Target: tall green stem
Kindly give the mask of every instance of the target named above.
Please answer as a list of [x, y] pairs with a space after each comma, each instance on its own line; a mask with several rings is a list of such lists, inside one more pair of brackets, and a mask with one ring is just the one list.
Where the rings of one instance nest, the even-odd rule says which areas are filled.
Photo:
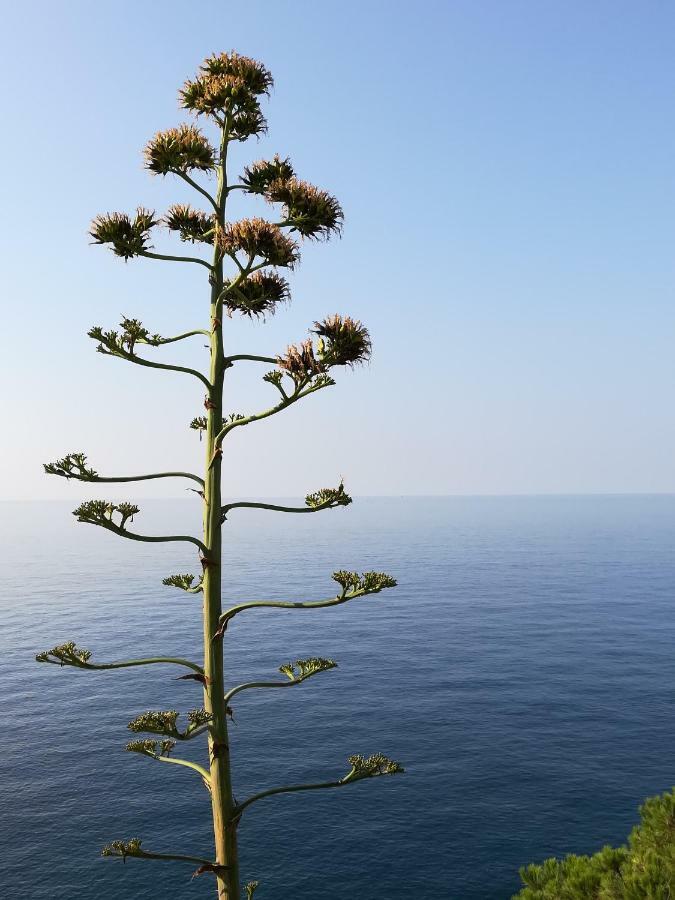
[[[203, 614], [204, 636], [204, 706], [212, 716], [209, 733], [210, 778], [216, 861], [221, 867], [216, 875], [219, 900], [240, 900], [236, 826], [232, 785], [223, 670], [223, 641], [213, 640], [222, 611], [221, 597], [222, 563], [221, 532], [221, 455], [215, 454], [217, 437], [222, 428], [223, 410], [223, 382], [225, 369], [221, 321], [222, 313], [223, 269], [222, 256], [216, 244], [211, 271], [211, 290], [210, 387], [207, 404], [206, 456], [204, 497], [203, 542], [205, 546], [203, 587], [204, 601]], [[216, 202], [220, 227], [224, 224], [227, 189], [226, 164], [228, 137], [227, 118], [221, 134]]]

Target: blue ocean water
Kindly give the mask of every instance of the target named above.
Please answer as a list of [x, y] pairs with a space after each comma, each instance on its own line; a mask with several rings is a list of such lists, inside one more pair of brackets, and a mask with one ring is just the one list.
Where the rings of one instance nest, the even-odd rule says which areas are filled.
[[[272, 675], [284, 661], [309, 655], [334, 656], [340, 667], [290, 691], [249, 691], [237, 698], [232, 736], [237, 797], [275, 784], [339, 778], [351, 753], [383, 752], [405, 764], [406, 775], [365, 782], [343, 789], [269, 798], [248, 810], [241, 829], [242, 875], [262, 882], [255, 900], [505, 900], [518, 888], [518, 866], [554, 854], [590, 851], [625, 838], [641, 800], [675, 784], [675, 496], [361, 499], [345, 510], [295, 518], [243, 510], [232, 513], [226, 527], [225, 593], [231, 598], [319, 599], [334, 593], [330, 573], [337, 568], [384, 569], [399, 578], [399, 588], [334, 609], [312, 612], [258, 611], [240, 615], [226, 635], [226, 661], [233, 683]], [[72, 503], [0, 504], [2, 703], [1, 797], [2, 897], [8, 900], [146, 900], [214, 897], [209, 875], [194, 879], [184, 864], [102, 860], [98, 849], [113, 838], [141, 837], [147, 849], [210, 856], [209, 805], [198, 775], [124, 752], [127, 720], [148, 708], [188, 709], [202, 704], [197, 686], [163, 666], [95, 673], [34, 664], [34, 652], [73, 638], [102, 661], [156, 654], [199, 656], [200, 599], [161, 586], [162, 576], [198, 569], [191, 546], [135, 544], [73, 521]], [[133, 527], [150, 534], [198, 527], [198, 508], [188, 501], [147, 501]]]

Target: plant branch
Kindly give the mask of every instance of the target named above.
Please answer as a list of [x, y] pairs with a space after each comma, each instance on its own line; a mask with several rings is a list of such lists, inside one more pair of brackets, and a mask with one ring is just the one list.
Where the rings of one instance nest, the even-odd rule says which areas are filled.
[[115, 356], [135, 364], [156, 369], [186, 373], [191, 375], [199, 379], [204, 384], [209, 392], [212, 388], [211, 382], [198, 370], [177, 365], [154, 362], [140, 357], [135, 354], [122, 351], [118, 351], [112, 352], [107, 350], [103, 350], [104, 355]]
[[341, 780], [323, 782], [293, 785], [274, 788], [263, 791], [252, 796], [236, 807], [234, 812], [237, 817], [241, 816], [244, 810], [254, 803], [269, 796], [285, 793], [289, 793], [328, 788], [333, 788], [343, 786], [349, 783]]
[[122, 528], [111, 522], [91, 522], [90, 524], [95, 524], [120, 536], [134, 541], [154, 543], [173, 542], [186, 542], [191, 543], [198, 547], [205, 556], [208, 550], [201, 540], [192, 536], [188, 535], [150, 536], [129, 532], [126, 528]]
[[210, 272], [213, 268], [209, 263], [202, 259], [193, 257], [186, 257], [154, 253], [147, 250], [142, 250], [137, 255], [152, 259], [170, 261], [195, 263], [206, 267]]
[[275, 357], [271, 357], [246, 354], [236, 354], [238, 355], [227, 356], [224, 361], [227, 368], [235, 362], [247, 360], [249, 361], [262, 362], [268, 364], [276, 365], [277, 361]]
[[220, 211], [215, 199], [208, 191], [203, 188], [186, 173], [173, 168], [171, 171], [182, 179], [205, 197], [218, 215]]
[[190, 661], [181, 658], [167, 657], [155, 657], [134, 659], [110, 663], [93, 663], [89, 661], [91, 656], [90, 652], [76, 647], [74, 643], [70, 642], [36, 655], [36, 661], [62, 666], [69, 666], [89, 670], [107, 670], [141, 666], [152, 664], [173, 664], [190, 669], [199, 675], [203, 675], [203, 669], [198, 665]]
[[222, 507], [221, 511], [224, 522], [230, 510], [240, 508], [252, 508], [273, 511], [288, 513], [312, 513], [336, 507], [344, 504], [336, 504], [334, 501], [330, 500], [324, 503], [311, 507], [307, 506], [303, 507], [291, 507], [267, 503], [240, 501], [228, 504]]

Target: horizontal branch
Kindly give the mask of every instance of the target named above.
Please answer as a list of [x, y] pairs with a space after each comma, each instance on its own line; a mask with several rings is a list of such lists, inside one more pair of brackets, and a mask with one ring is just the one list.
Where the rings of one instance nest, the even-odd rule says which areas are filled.
[[120, 358], [132, 363], [142, 366], [161, 370], [172, 371], [189, 374], [197, 378], [204, 384], [209, 392], [212, 387], [211, 382], [202, 373], [195, 369], [178, 365], [154, 362], [140, 357], [135, 354], [122, 351], [113, 352], [106, 350], [100, 350], [104, 355], [108, 355]]
[[179, 542], [184, 542], [191, 543], [199, 548], [203, 555], [207, 555], [208, 551], [204, 543], [199, 539], [189, 535], [148, 536], [129, 531], [108, 520], [102, 520], [92, 521], [79, 518], [78, 521], [99, 526], [121, 537], [140, 542], [156, 543]]
[[69, 666], [89, 670], [104, 670], [119, 669], [154, 664], [172, 664], [188, 668], [202, 676], [204, 670], [195, 663], [181, 658], [167, 657], [155, 657], [135, 659], [109, 663], [94, 663], [90, 662], [91, 655], [90, 651], [79, 648], [72, 641], [36, 655], [36, 661], [63, 666]]
[[239, 508], [250, 508], [289, 513], [313, 513], [338, 506], [344, 504], [337, 504], [333, 501], [328, 501], [313, 507], [291, 507], [280, 505], [258, 502], [239, 501], [225, 505], [221, 509], [222, 521], [225, 521], [227, 515], [231, 510]]
[[139, 340], [138, 343], [146, 343], [153, 346], [158, 346], [172, 343], [194, 336], [198, 336], [200, 335], [209, 338], [210, 336], [210, 332], [202, 329], [197, 329], [177, 335], [173, 337], [165, 338], [160, 338], [153, 342]]
[[203, 259], [192, 257], [186, 257], [162, 254], [156, 253], [144, 250], [137, 255], [152, 259], [168, 261], [185, 262], [195, 263], [204, 266], [210, 271], [212, 270], [211, 265]]
[[224, 612], [219, 619], [219, 626], [213, 638], [222, 637], [232, 618], [244, 610], [259, 608], [290, 609], [297, 610], [309, 610], [337, 606], [359, 597], [377, 593], [387, 588], [396, 587], [397, 581], [384, 573], [372, 572], [367, 572], [360, 575], [355, 572], [338, 571], [333, 574], [332, 578], [342, 586], [342, 592], [333, 598], [317, 601], [251, 601], [234, 606]]
[[268, 789], [252, 796], [235, 808], [234, 815], [238, 817], [242, 814], [244, 810], [254, 803], [264, 798], [278, 794], [339, 787], [349, 783], [341, 780], [333, 781], [293, 785]]
[[224, 358], [224, 363], [226, 368], [235, 362], [240, 361], [249, 361], [260, 362], [273, 365], [276, 365], [277, 361], [276, 357], [271, 357], [247, 354], [236, 354]]
[[128, 858], [174, 861], [181, 861], [200, 864], [209, 867], [216, 866], [213, 862], [204, 858], [188, 855], [168, 853], [157, 853], [143, 850], [139, 839], [133, 839], [129, 841], [114, 841], [102, 849], [101, 855], [105, 857], [122, 859], [124, 861]]
[[297, 660], [295, 664], [289, 663], [280, 667], [279, 671], [287, 676], [287, 681], [262, 681], [243, 683], [233, 688], [225, 694], [225, 700], [226, 706], [235, 695], [244, 690], [256, 688], [281, 688], [294, 686], [302, 683], [318, 673], [336, 668], [337, 664], [334, 660], [315, 657], [307, 659]]
[[396, 762], [381, 754], [375, 754], [366, 758], [359, 755], [354, 755], [349, 758], [351, 769], [343, 778], [331, 781], [286, 786], [268, 789], [254, 795], [235, 807], [234, 814], [237, 818], [252, 804], [266, 797], [284, 793], [291, 793], [328, 788], [340, 787], [370, 778], [403, 773], [404, 769]]

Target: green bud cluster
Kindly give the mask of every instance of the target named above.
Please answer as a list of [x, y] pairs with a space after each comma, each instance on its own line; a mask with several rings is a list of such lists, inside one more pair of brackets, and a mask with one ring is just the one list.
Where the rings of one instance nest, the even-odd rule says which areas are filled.
[[354, 781], [384, 775], [398, 774], [404, 772], [403, 767], [398, 763], [381, 754], [375, 754], [365, 758], [360, 755], [349, 756], [348, 761], [352, 767], [351, 771], [343, 780]]
[[176, 724], [179, 713], [173, 709], [168, 711], [148, 711], [138, 716], [127, 724], [127, 728], [133, 732], [147, 732], [159, 734], [168, 734], [173, 735], [177, 734], [177, 728]]
[[316, 492], [306, 496], [305, 503], [308, 507], [313, 508], [326, 505], [337, 506], [345, 506], [352, 503], [352, 498], [345, 492], [342, 480], [337, 488], [323, 488]]
[[155, 218], [155, 212], [139, 206], [133, 219], [128, 214], [119, 212], [98, 215], [93, 221], [90, 228], [90, 235], [96, 244], [110, 244], [114, 254], [127, 260], [141, 254], [149, 248], [150, 230], [159, 223]]
[[154, 346], [160, 345], [164, 340], [160, 334], [152, 334], [145, 328], [140, 320], [123, 317], [120, 324], [122, 331], [118, 332], [114, 330], [104, 331], [101, 326], [93, 326], [87, 333], [90, 338], [99, 341], [97, 351], [108, 355], [121, 356], [133, 355], [135, 345], [139, 343]]
[[[111, 525], [115, 528], [123, 530], [128, 520], [133, 521], [133, 516], [139, 512], [139, 507], [132, 503], [124, 502], [116, 504], [108, 501], [96, 500], [84, 501], [73, 513], [79, 522], [100, 525], [107, 527]], [[114, 514], [119, 515], [119, 522], [113, 518]]]
[[197, 590], [201, 584], [201, 578], [194, 588], [192, 587], [195, 579], [195, 575], [187, 573], [189, 574], [178, 574], [169, 576], [161, 582], [166, 586], [172, 586], [185, 591], [197, 591]]
[[74, 642], [70, 641], [43, 652], [36, 655], [36, 661], [41, 662], [46, 662], [57, 663], [61, 665], [69, 665], [77, 667], [86, 668], [92, 654], [89, 650], [78, 648]]
[[68, 478], [72, 477], [79, 480], [88, 481], [95, 480], [98, 474], [93, 468], [87, 467], [86, 462], [87, 456], [82, 453], [69, 453], [64, 458], [60, 459], [53, 463], [45, 464], [43, 467], [46, 473]]
[[188, 711], [187, 716], [190, 728], [191, 729], [195, 729], [204, 725], [211, 721], [212, 716], [204, 707], [198, 708]]
[[306, 679], [319, 672], [326, 671], [337, 667], [337, 663], [334, 660], [322, 658], [309, 658], [307, 659], [297, 660], [295, 664], [291, 663], [286, 664], [279, 667], [279, 671], [284, 674], [292, 681], [301, 681]]
[[158, 750], [158, 742], [154, 740], [147, 739], [132, 741], [127, 744], [125, 749], [129, 752], [133, 752], [155, 757], [163, 755], [168, 757], [175, 746], [175, 741], [171, 740], [164, 740], [159, 743], [159, 753]]
[[199, 431], [201, 441], [202, 432], [206, 431], [207, 427], [207, 416], [199, 416], [194, 418], [193, 418], [189, 425], [191, 429]]
[[343, 595], [361, 595], [377, 593], [386, 588], [396, 587], [397, 583], [395, 579], [385, 573], [373, 572], [365, 572], [360, 575], [357, 572], [340, 570], [332, 574], [332, 579], [338, 583], [343, 589]]
[[114, 841], [104, 847], [101, 852], [102, 857], [119, 857], [123, 859], [128, 856], [133, 857], [138, 857], [144, 855], [141, 848], [142, 840], [134, 838], [128, 841]]
[[259, 885], [259, 881], [249, 881], [245, 886], [247, 900], [252, 900], [255, 892]]

